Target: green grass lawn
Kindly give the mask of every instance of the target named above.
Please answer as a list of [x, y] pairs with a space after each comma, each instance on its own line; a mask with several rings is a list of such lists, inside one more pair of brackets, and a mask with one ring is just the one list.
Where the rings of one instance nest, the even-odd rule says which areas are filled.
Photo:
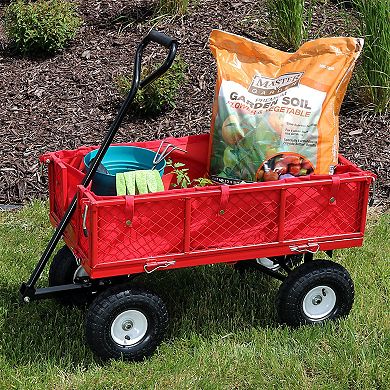
[[[226, 265], [211, 266], [154, 273], [146, 282], [150, 288], [157, 291], [166, 302], [171, 316], [171, 326], [166, 340], [149, 360], [139, 363], [127, 363], [120, 361], [102, 362], [95, 358], [84, 343], [83, 327], [84, 315], [83, 310], [64, 308], [50, 299], [21, 306], [18, 301], [18, 290], [21, 282], [27, 279], [51, 235], [46, 204], [37, 202], [18, 212], [0, 212], [0, 389], [284, 389], [390, 389], [390, 214], [370, 219], [364, 246], [335, 252], [335, 259], [349, 270], [355, 283], [356, 297], [350, 317], [338, 323], [292, 329], [279, 326], [276, 319], [274, 303], [278, 282], [258, 273], [250, 273], [241, 277]], [[39, 283], [44, 284], [47, 278], [47, 271]]]

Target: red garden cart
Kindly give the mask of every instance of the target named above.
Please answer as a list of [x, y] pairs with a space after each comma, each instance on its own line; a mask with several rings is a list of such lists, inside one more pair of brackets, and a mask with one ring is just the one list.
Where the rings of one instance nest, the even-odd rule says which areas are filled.
[[[294, 326], [338, 319], [349, 314], [354, 298], [354, 288], [350, 275], [341, 265], [329, 260], [314, 260], [314, 254], [324, 250], [330, 257], [334, 249], [362, 246], [370, 185], [376, 178], [372, 173], [363, 171], [341, 156], [334, 175], [313, 175], [262, 183], [248, 183], [167, 190], [162, 192], [131, 196], [101, 196], [91, 191], [91, 181], [137, 91], [164, 73], [173, 62], [177, 47], [176, 41], [153, 29], [139, 45], [136, 54], [132, 88], [101, 146], [89, 170], [85, 169], [84, 156], [97, 147], [85, 147], [48, 153], [41, 157], [41, 161], [48, 164], [49, 178], [50, 220], [56, 231], [27, 283], [22, 284], [20, 291], [23, 301], [53, 297], [66, 304], [90, 303], [86, 316], [86, 339], [92, 350], [100, 357], [138, 360], [151, 355], [163, 338], [168, 324], [168, 313], [163, 300], [156, 294], [132, 285], [132, 276], [163, 270], [218, 263], [230, 263], [240, 270], [253, 267], [282, 281], [277, 298], [277, 310], [282, 323]], [[167, 138], [168, 142], [186, 151], [185, 155], [177, 149], [171, 153], [172, 160], [185, 163], [194, 177], [205, 175], [207, 165], [209, 134], [178, 138]], [[161, 67], [144, 80], [140, 81], [142, 51], [152, 41], [169, 48], [167, 59]], [[36, 283], [61, 237], [66, 243], [54, 256], [49, 273], [49, 287], [35, 288]], [[161, 141], [150, 141], [125, 144], [157, 151]], [[170, 174], [162, 176], [166, 190], [169, 186]]]

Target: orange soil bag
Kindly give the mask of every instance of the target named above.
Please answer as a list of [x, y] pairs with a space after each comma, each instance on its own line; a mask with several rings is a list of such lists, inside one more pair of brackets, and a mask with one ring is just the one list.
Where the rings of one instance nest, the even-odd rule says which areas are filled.
[[346, 37], [318, 39], [305, 43], [294, 53], [283, 52], [239, 36], [214, 29], [210, 37], [210, 46], [217, 63], [218, 70], [213, 110], [209, 151], [209, 172], [212, 180], [223, 183], [234, 184], [243, 181], [262, 181], [275, 180], [314, 173], [321, 174], [332, 174], [338, 161], [338, 114], [356, 60], [361, 51], [364, 40]]

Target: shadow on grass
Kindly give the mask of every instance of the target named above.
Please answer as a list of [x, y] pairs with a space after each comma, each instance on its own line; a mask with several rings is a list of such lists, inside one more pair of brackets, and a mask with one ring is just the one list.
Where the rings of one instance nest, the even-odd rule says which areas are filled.
[[0, 296], [5, 312], [0, 330], [0, 338], [1, 352], [11, 366], [32, 364], [37, 365], [49, 363], [61, 366], [76, 366], [81, 363], [86, 366], [95, 360], [84, 342], [83, 327], [84, 313], [81, 309], [63, 307], [51, 300], [43, 301], [35, 301], [29, 304], [23, 304], [18, 301], [18, 286], [8, 286], [0, 285]]
[[154, 274], [140, 277], [146, 286], [160, 295], [166, 303], [170, 314], [171, 321], [170, 338], [185, 336], [190, 333], [197, 333], [206, 337], [212, 334], [222, 334], [240, 331], [254, 327], [273, 326], [277, 324], [274, 302], [276, 291], [280, 283], [258, 272], [248, 272], [242, 275], [229, 266], [221, 264], [162, 272], [158, 272]]
[[[278, 282], [258, 273], [248, 273], [241, 276], [229, 266], [217, 265], [162, 272], [140, 277], [136, 284], [140, 284], [160, 295], [166, 303], [170, 314], [171, 324], [167, 339], [173, 340], [178, 337], [185, 337], [192, 333], [206, 338], [216, 335], [222, 335], [242, 331], [253, 327], [274, 326], [276, 321], [274, 298]], [[2, 353], [10, 365], [23, 365], [32, 363], [36, 365], [55, 364], [62, 368], [67, 367], [88, 366], [93, 363], [102, 363], [92, 355], [84, 340], [84, 311], [77, 308], [63, 307], [52, 300], [38, 301], [25, 305], [18, 303], [18, 286], [0, 284], [0, 296], [5, 312], [4, 321], [0, 329], [0, 341]]]

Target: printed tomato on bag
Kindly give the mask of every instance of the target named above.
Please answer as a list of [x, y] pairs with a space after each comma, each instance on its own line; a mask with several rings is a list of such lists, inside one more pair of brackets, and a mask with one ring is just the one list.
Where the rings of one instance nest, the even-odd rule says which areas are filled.
[[321, 174], [333, 174], [338, 158], [338, 114], [356, 60], [361, 51], [364, 40], [346, 37], [317, 39], [303, 44], [296, 53], [283, 52], [239, 36], [214, 29], [210, 37], [210, 46], [217, 63], [217, 79], [213, 110], [209, 151], [210, 157], [210, 165], [209, 170], [211, 179], [220, 183], [234, 184], [243, 181], [262, 181], [275, 180], [314, 173]]

